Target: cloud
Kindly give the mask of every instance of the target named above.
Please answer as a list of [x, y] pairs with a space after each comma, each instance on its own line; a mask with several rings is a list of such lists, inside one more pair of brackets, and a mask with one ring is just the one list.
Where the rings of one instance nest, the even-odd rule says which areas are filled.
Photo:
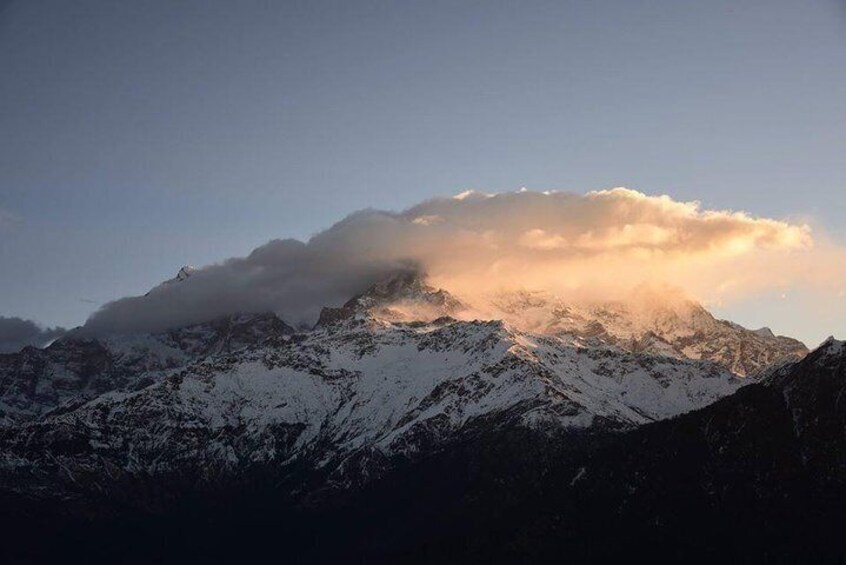
[[28, 345], [42, 347], [66, 332], [64, 328], [57, 327], [53, 328], [42, 328], [33, 321], [15, 317], [6, 317], [0, 316], [0, 353], [9, 353], [16, 352]]
[[294, 240], [274, 240], [256, 249], [245, 258], [236, 258], [195, 271], [185, 281], [160, 285], [144, 296], [124, 298], [108, 304], [91, 316], [82, 330], [93, 334], [151, 332], [203, 321], [234, 313], [276, 312], [293, 323], [314, 323], [322, 306], [338, 304], [363, 291], [375, 281], [404, 270], [418, 270], [411, 262], [383, 257], [369, 250], [357, 233], [363, 225], [378, 231], [386, 219], [375, 212], [363, 212], [353, 215], [306, 243]]
[[837, 247], [818, 248], [807, 225], [755, 217], [742, 212], [703, 210], [698, 202], [678, 202], [667, 196], [649, 196], [623, 187], [584, 194], [521, 191], [514, 193], [491, 194], [469, 191], [454, 197], [428, 200], [400, 213], [371, 210], [356, 212], [305, 242], [275, 239], [246, 256], [200, 269], [184, 282], [159, 286], [146, 296], [126, 298], [108, 304], [89, 318], [85, 330], [95, 333], [151, 331], [202, 321], [231, 313], [274, 311], [293, 323], [313, 324], [322, 306], [340, 304], [379, 279], [401, 270], [425, 271], [433, 282], [464, 297], [501, 288], [536, 288], [572, 296], [594, 294], [607, 297], [642, 284], [672, 284], [701, 299], [724, 300], [755, 288], [785, 286], [810, 277], [809, 263], [828, 251], [830, 259], [840, 261], [843, 255]]

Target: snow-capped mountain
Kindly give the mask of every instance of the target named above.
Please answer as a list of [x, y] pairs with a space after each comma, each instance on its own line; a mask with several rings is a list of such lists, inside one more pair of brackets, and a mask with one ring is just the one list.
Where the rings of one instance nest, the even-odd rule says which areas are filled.
[[0, 408], [6, 428], [0, 435], [0, 485], [28, 491], [77, 492], [83, 474], [104, 487], [103, 475], [123, 480], [182, 473], [200, 479], [240, 476], [256, 468], [284, 469], [293, 465], [320, 470], [329, 482], [345, 484], [378, 475], [393, 459], [413, 457], [444, 446], [477, 427], [500, 426], [574, 432], [627, 429], [704, 407], [745, 385], [736, 366], [762, 368], [766, 362], [801, 352], [792, 340], [777, 338], [718, 321], [695, 304], [682, 311], [650, 307], [648, 316], [620, 305], [587, 310], [568, 307], [548, 297], [527, 292], [495, 297], [506, 321], [466, 319], [472, 307], [414, 275], [400, 275], [377, 284], [338, 308], [325, 308], [313, 330], [297, 332], [274, 314], [234, 316], [158, 334], [88, 338], [72, 333], [43, 350], [28, 348], [18, 354], [0, 356]]
[[[697, 479], [679, 496], [689, 501], [737, 486], [712, 475], [711, 458], [734, 474], [754, 470], [759, 485], [770, 485], [772, 465], [760, 461], [757, 431], [773, 422], [781, 458], [784, 426], [805, 437], [804, 457], [813, 462], [826, 454], [813, 442], [820, 423], [813, 406], [839, 411], [835, 397], [842, 392], [843, 344], [832, 340], [800, 362], [804, 350], [795, 341], [717, 320], [695, 303], [621, 303], [576, 307], [539, 293], [508, 293], [490, 297], [501, 319], [473, 319], [480, 310], [413, 275], [403, 275], [383, 281], [339, 307], [326, 307], [313, 329], [295, 330], [275, 314], [243, 314], [154, 334], [93, 337], [73, 331], [46, 348], [0, 356], [0, 501], [62, 531], [92, 516], [100, 523], [141, 514], [157, 525], [161, 515], [181, 523], [179, 507], [210, 509], [227, 533], [230, 503], [250, 515], [254, 502], [270, 496], [265, 516], [284, 516], [285, 529], [299, 523], [310, 534], [330, 520], [349, 546], [361, 551], [358, 524], [397, 524], [406, 540], [482, 535], [483, 546], [501, 547], [467, 524], [504, 524], [506, 531], [522, 532], [508, 544], [530, 553], [523, 545], [535, 528], [520, 519], [521, 503], [535, 510], [548, 501], [591, 520], [605, 520], [609, 508], [622, 512], [617, 531], [636, 531], [627, 516], [654, 515], [662, 521], [661, 498], [642, 490], [646, 480], [668, 482], [673, 473]], [[544, 529], [555, 530], [560, 522], [585, 537], [595, 529], [541, 513], [531, 517]], [[304, 547], [293, 532], [286, 539], [308, 555], [333, 556], [319, 536]], [[440, 516], [454, 515], [448, 526], [419, 529], [429, 507]], [[16, 511], [0, 512], [3, 524], [17, 526]], [[384, 518], [371, 517], [373, 503], [390, 509]], [[509, 505], [505, 516], [497, 511], [511, 493], [520, 493]], [[578, 545], [560, 536], [563, 551]], [[539, 548], [558, 547], [545, 536]], [[818, 466], [840, 464], [823, 456]], [[374, 555], [393, 555], [377, 545]], [[441, 485], [422, 496], [426, 484]]]
[[642, 289], [625, 301], [599, 302], [576, 304], [566, 302], [548, 293], [524, 291], [501, 293], [490, 298], [487, 308], [494, 317], [504, 319], [525, 331], [550, 335], [573, 336], [587, 345], [599, 343], [613, 345], [631, 352], [647, 352], [668, 357], [711, 360], [742, 376], [751, 376], [785, 360], [796, 360], [807, 354], [807, 348], [798, 340], [773, 334], [768, 328], [749, 330], [729, 321], [716, 319], [698, 303], [677, 295], [673, 290], [659, 291]]
[[[299, 542], [304, 560], [327, 561], [354, 554], [366, 562], [463, 563], [603, 563], [637, 561], [656, 563], [692, 562], [797, 563], [842, 563], [846, 553], [841, 539], [846, 498], [846, 343], [831, 339], [801, 360], [786, 365], [761, 381], [753, 382], [736, 393], [702, 409], [674, 418], [645, 425], [624, 433], [599, 434], [581, 442], [570, 437], [556, 438], [519, 430], [487, 430], [462, 443], [396, 469], [367, 490], [344, 497], [344, 503], [296, 514], [307, 532], [332, 528], [318, 543]], [[269, 526], [276, 525], [270, 506], [265, 521]]]
[[752, 376], [772, 366], [803, 357], [808, 351], [804, 344], [792, 338], [774, 335], [769, 328], [750, 330], [731, 322], [717, 319], [699, 304], [680, 295], [677, 290], [669, 289], [662, 291], [640, 289], [626, 300], [598, 302], [567, 302], [547, 292], [526, 290], [502, 292], [468, 301], [460, 300], [443, 290], [431, 287], [418, 275], [408, 274], [389, 279], [375, 286], [363, 296], [354, 298], [339, 309], [325, 309], [319, 325], [339, 317], [349, 316], [356, 308], [365, 308], [371, 317], [394, 322], [430, 321], [443, 317], [452, 317], [464, 320], [500, 320], [525, 333], [562, 337], [586, 347], [611, 346], [635, 353], [641, 352], [680, 359], [708, 360], [719, 364], [740, 376]]
[[[8, 427], [0, 436], [1, 474], [5, 488], [16, 488], [20, 472], [39, 479], [25, 482], [27, 489], [74, 489], [79, 475], [134, 477], [184, 473], [236, 475], [256, 466], [306, 465], [324, 469], [333, 480], [355, 481], [397, 456], [409, 456], [442, 446], [477, 425], [515, 425], [538, 429], [624, 429], [700, 408], [738, 389], [744, 381], [713, 363], [628, 352], [606, 344], [587, 347], [574, 338], [525, 333], [501, 321], [461, 321], [442, 315], [462, 308], [457, 299], [412, 277], [382, 282], [338, 309], [327, 309], [314, 330], [297, 334], [274, 315], [235, 317], [157, 335], [116, 337], [98, 340], [63, 339], [44, 351], [32, 349], [5, 358], [3, 406], [7, 420], [31, 423]], [[435, 320], [400, 321], [425, 310]]]
[[[292, 452], [301, 433], [297, 427], [280, 427], [262, 441], [247, 442], [256, 422], [272, 420], [283, 405], [257, 404], [255, 410], [237, 400], [243, 394], [254, 400], [256, 387], [244, 388], [244, 379], [217, 381], [218, 368], [188, 371], [142, 391], [110, 394], [87, 406], [0, 433], [0, 527], [13, 542], [4, 544], [1, 555], [51, 561], [71, 555], [97, 560], [177, 561], [189, 558], [216, 561], [274, 556], [284, 547], [285, 558], [298, 562], [333, 562], [352, 555], [373, 563], [408, 562], [560, 562], [561, 554], [576, 562], [596, 562], [642, 555], [664, 563], [685, 554], [693, 562], [710, 562], [714, 557], [834, 562], [844, 555], [838, 536], [846, 496], [843, 434], [844, 344], [831, 339], [801, 361], [787, 364], [720, 401], [680, 417], [651, 423], [625, 432], [570, 434], [561, 429], [516, 425], [507, 418], [482, 419], [466, 433], [392, 466], [393, 459], [349, 456], [338, 465], [306, 458], [303, 465], [276, 460], [252, 469], [238, 464], [240, 453]], [[365, 488], [341, 489], [350, 473], [370, 480]], [[344, 323], [359, 329], [378, 322], [359, 313]], [[315, 478], [335, 488], [309, 497]], [[205, 422], [204, 415], [228, 413], [230, 421]], [[209, 413], [208, 398], [223, 400]], [[245, 473], [233, 478], [234, 467]], [[350, 338], [350, 349], [361, 344]]]

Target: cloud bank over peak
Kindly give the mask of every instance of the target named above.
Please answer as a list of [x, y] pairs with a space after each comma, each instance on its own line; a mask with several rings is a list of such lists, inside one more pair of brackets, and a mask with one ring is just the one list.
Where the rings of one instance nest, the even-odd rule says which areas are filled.
[[[797, 282], [802, 264], [820, 253], [808, 226], [729, 211], [703, 210], [698, 202], [679, 202], [667, 196], [650, 196], [623, 187], [583, 194], [527, 191], [493, 194], [468, 191], [451, 198], [433, 198], [399, 213], [374, 210], [357, 211], [305, 242], [290, 239], [270, 241], [243, 258], [235, 258], [194, 271], [191, 277], [177, 284], [161, 285], [143, 297], [126, 298], [107, 304], [89, 318], [84, 329], [95, 334], [156, 331], [239, 312], [276, 312], [294, 324], [314, 323], [322, 306], [338, 305], [383, 278], [400, 271], [425, 272], [434, 283], [467, 299], [486, 292], [523, 288], [544, 290], [568, 297], [607, 299], [644, 284], [676, 285], [698, 299], [722, 299], [753, 290]], [[830, 258], [842, 261], [843, 253], [828, 250]]]

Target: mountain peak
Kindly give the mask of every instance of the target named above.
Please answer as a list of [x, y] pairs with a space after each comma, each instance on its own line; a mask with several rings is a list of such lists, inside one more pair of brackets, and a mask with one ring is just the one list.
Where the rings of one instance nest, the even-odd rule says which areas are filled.
[[428, 284], [423, 276], [418, 273], [406, 273], [391, 276], [374, 284], [361, 294], [357, 295], [338, 308], [324, 307], [315, 327], [327, 327], [354, 318], [375, 320], [392, 323], [429, 322], [440, 319], [452, 318], [458, 313], [467, 309], [465, 305], [446, 290], [436, 288]]
[[175, 276], [162, 282], [159, 286], [182, 282], [186, 280], [192, 276], [197, 270], [196, 268], [190, 265], [183, 265], [179, 270]]
[[189, 265], [184, 265], [186, 266], [181, 267], [174, 279], [171, 279], [171, 281], [183, 281], [193, 275], [196, 270], [193, 266]]
[[467, 308], [457, 299], [445, 290], [436, 288], [428, 284], [422, 275], [415, 273], [403, 273], [388, 278], [373, 285], [366, 291], [347, 302], [344, 306], [360, 312], [365, 312], [372, 317], [394, 322], [419, 321], [429, 321], [438, 318], [452, 316]]
[[768, 327], [764, 327], [751, 331], [760, 337], [769, 338], [774, 338], [776, 337], [772, 330]]
[[175, 276], [162, 282], [148, 291], [144, 296], [148, 296], [158, 289], [161, 289], [173, 284], [183, 282], [192, 276], [197, 271], [192, 265], [184, 265], [179, 270]]
[[840, 355], [846, 353], [846, 341], [836, 339], [834, 336], [830, 336], [814, 351], [827, 355]]

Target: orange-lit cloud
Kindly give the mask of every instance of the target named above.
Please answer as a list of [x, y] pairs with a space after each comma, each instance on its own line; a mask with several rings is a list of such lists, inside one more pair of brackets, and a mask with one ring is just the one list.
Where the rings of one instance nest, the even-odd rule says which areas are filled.
[[466, 292], [495, 287], [530, 287], [562, 293], [585, 292], [607, 293], [649, 283], [673, 284], [702, 297], [738, 293], [762, 283], [759, 273], [750, 273], [747, 265], [777, 273], [779, 280], [799, 275], [779, 264], [811, 253], [815, 244], [809, 226], [750, 216], [741, 212], [702, 210], [698, 202], [677, 202], [666, 196], [649, 196], [629, 189], [617, 188], [584, 194], [523, 192], [503, 194], [462, 193], [458, 198], [433, 200], [419, 205], [400, 215], [415, 224], [400, 246], [425, 267], [429, 274], [447, 287]]
[[471, 300], [478, 294], [515, 288], [545, 290], [569, 299], [606, 299], [642, 285], [671, 285], [704, 302], [722, 303], [768, 289], [784, 290], [800, 285], [838, 290], [846, 256], [839, 246], [815, 236], [807, 225], [751, 216], [747, 213], [703, 209], [698, 202], [679, 202], [667, 196], [650, 196], [624, 187], [581, 194], [523, 191], [512, 193], [490, 194], [468, 191], [451, 198], [432, 199], [399, 213], [368, 210], [351, 215], [304, 243], [293, 240], [273, 241], [240, 258], [200, 269], [185, 283], [160, 287], [146, 297], [128, 298], [104, 306], [86, 325], [94, 331], [149, 331], [236, 312], [274, 311], [293, 322], [313, 323], [321, 306], [339, 304], [379, 279], [403, 268], [425, 271], [434, 283]]

